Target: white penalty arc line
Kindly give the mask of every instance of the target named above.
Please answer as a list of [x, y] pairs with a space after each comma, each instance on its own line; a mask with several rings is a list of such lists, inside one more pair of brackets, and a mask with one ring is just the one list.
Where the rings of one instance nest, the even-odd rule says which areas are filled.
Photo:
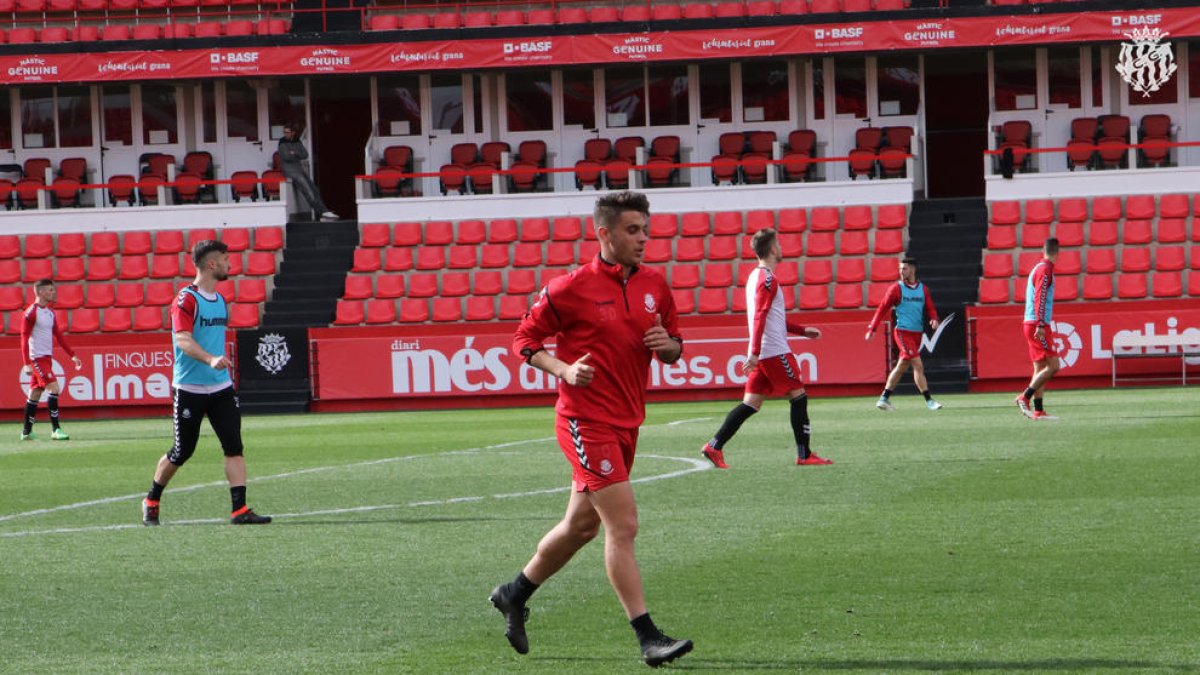
[[[526, 439], [479, 447], [421, 455], [412, 455], [379, 459], [353, 463], [313, 467], [265, 476], [248, 478], [247, 482], [260, 482], [343, 469], [350, 469], [381, 465], [390, 463], [437, 457], [470, 454], [536, 443], [555, 441], [555, 437]], [[144, 492], [85, 501], [0, 516], [0, 522], [8, 521], [63, 511], [113, 503], [140, 499], [144, 497]], [[226, 481], [215, 481], [170, 489], [173, 494], [188, 492], [214, 487], [226, 486]], [[711, 417], [678, 420], [653, 426], [676, 426], [695, 422], [710, 421]]]
[[[414, 501], [402, 504], [371, 505], [290, 513], [273, 514], [274, 519], [292, 519], [318, 516], [339, 515], [411, 508], [483, 502], [490, 499], [499, 500], [539, 496], [558, 493], [566, 493], [572, 489], [568, 485], [520, 492], [495, 494], [488, 496], [470, 496], [433, 500]], [[642, 457], [646, 459], [673, 460], [691, 465], [685, 469], [630, 480], [631, 484], [647, 483], [669, 479], [709, 470], [714, 467], [707, 460], [673, 456], [647, 454]], [[135, 529], [143, 529], [144, 525], [131, 523], [108, 525], [58, 528], [0, 533], [0, 538], [11, 538], [50, 534], [65, 534]], [[228, 521], [224, 519], [193, 519], [173, 522], [173, 526], [220, 524]]]

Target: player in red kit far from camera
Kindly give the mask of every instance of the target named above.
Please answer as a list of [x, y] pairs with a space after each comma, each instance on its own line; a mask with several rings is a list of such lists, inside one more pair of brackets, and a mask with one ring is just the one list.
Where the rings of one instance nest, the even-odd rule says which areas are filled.
[[23, 363], [23, 372], [31, 377], [27, 401], [25, 406], [23, 427], [20, 440], [31, 440], [35, 438], [32, 429], [35, 420], [38, 403], [43, 393], [49, 391], [47, 403], [52, 430], [51, 440], [70, 440], [68, 435], [60, 426], [58, 397], [62, 387], [52, 369], [52, 352], [55, 341], [69, 355], [76, 370], [82, 369], [82, 363], [65, 340], [52, 306], [56, 296], [55, 283], [50, 279], [41, 279], [35, 283], [34, 288], [37, 300], [25, 309], [20, 334], [20, 341]]
[[748, 376], [742, 402], [731, 411], [711, 440], [702, 447], [701, 453], [718, 468], [728, 468], [723, 456], [724, 445], [735, 435], [745, 421], [758, 412], [768, 395], [786, 394], [790, 403], [790, 419], [797, 451], [796, 465], [827, 465], [833, 462], [814, 454], [810, 449], [811, 431], [807, 408], [807, 396], [796, 359], [787, 341], [788, 332], [812, 339], [820, 338], [820, 329], [800, 325], [786, 319], [784, 302], [779, 284], [773, 273], [775, 268], [782, 260], [782, 251], [774, 229], [764, 229], [754, 234], [751, 243], [759, 264], [750, 274], [746, 284], [749, 342], [747, 358], [742, 370]]
[[[645, 663], [656, 667], [691, 651], [692, 641], [669, 638], [657, 628], [647, 612], [640, 572], [633, 552], [638, 527], [637, 508], [629, 478], [640, 426], [645, 418], [645, 392], [652, 357], [668, 364], [678, 361], [683, 351], [673, 298], [663, 275], [641, 265], [649, 235], [649, 203], [643, 194], [620, 191], [597, 199], [594, 216], [601, 253], [591, 262], [549, 283], [522, 321], [514, 337], [513, 350], [529, 364], [559, 379], [556, 434], [561, 450], [573, 469], [573, 487], [564, 518], [541, 539], [532, 558], [512, 582], [495, 587], [488, 599], [505, 616], [507, 640], [518, 653], [528, 653], [526, 603], [534, 591], [560, 569], [605, 526], [604, 556], [607, 575], [638, 638]], [[547, 341], [557, 344], [553, 356], [544, 349]]]
[[1043, 245], [1043, 258], [1031, 271], [1027, 281], [1026, 299], [1023, 328], [1034, 373], [1027, 388], [1016, 398], [1015, 403], [1023, 415], [1034, 420], [1058, 420], [1044, 411], [1044, 386], [1053, 378], [1060, 368], [1055, 337], [1052, 326], [1054, 291], [1054, 265], [1059, 252], [1059, 241], [1055, 238], [1048, 238]]

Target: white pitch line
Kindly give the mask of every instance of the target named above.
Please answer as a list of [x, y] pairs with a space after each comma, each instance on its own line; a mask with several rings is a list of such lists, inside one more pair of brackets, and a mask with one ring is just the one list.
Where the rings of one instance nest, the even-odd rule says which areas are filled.
[[[470, 496], [433, 500], [416, 501], [400, 504], [371, 505], [272, 515], [277, 519], [286, 519], [368, 512], [398, 509], [480, 502], [490, 499], [510, 499], [568, 492], [572, 487], [563, 486], [513, 493], [505, 493], [488, 496]], [[134, 523], [60, 528], [0, 533], [0, 538], [12, 538], [48, 534], [64, 534], [139, 529], [146, 526]], [[712, 465], [707, 460], [661, 455], [643, 455], [645, 459], [674, 460], [690, 464], [691, 468], [630, 480], [631, 484], [646, 483], [674, 478], [712, 469]], [[170, 526], [225, 523], [225, 519], [195, 519], [172, 522]]]
[[[535, 443], [554, 441], [555, 436], [507, 442], [480, 447], [448, 451], [423, 455], [413, 455], [370, 460], [354, 463], [314, 467], [270, 475], [249, 478], [247, 482], [260, 482], [341, 469], [357, 468], [418, 459], [474, 453]], [[145, 493], [131, 494], [85, 501], [0, 516], [0, 522], [64, 511], [124, 501], [129, 501], [143, 498]], [[194, 491], [207, 488], [226, 486], [226, 481], [215, 481], [170, 489], [173, 494]], [[653, 426], [671, 426], [709, 420], [713, 418], [690, 418]]]

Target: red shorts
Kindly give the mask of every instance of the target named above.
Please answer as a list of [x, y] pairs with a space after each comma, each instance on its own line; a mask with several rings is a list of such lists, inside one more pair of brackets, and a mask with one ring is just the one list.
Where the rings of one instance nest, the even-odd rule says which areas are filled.
[[911, 331], [895, 328], [893, 331], [893, 337], [899, 353], [899, 360], [911, 360], [920, 357], [920, 353], [923, 333], [918, 331]]
[[803, 388], [804, 384], [795, 357], [792, 353], [787, 353], [762, 359], [750, 374], [745, 386], [745, 393], [768, 396], [784, 394], [788, 392]]
[[1037, 329], [1037, 323], [1025, 323], [1023, 327], [1028, 346], [1029, 355], [1032, 362], [1043, 361], [1050, 357], [1058, 357], [1056, 346], [1056, 337], [1052, 329], [1048, 326], [1044, 327], [1043, 339], [1039, 340], [1034, 336]]
[[51, 384], [56, 382], [56, 377], [53, 372], [52, 367], [52, 358], [47, 356], [45, 357], [37, 357], [31, 361], [31, 378], [30, 387], [34, 389], [45, 389]]
[[573, 467], [573, 487], [576, 492], [597, 491], [611, 485], [629, 480], [629, 473], [634, 460], [638, 435], [638, 428], [627, 429], [558, 415], [556, 422], [556, 434], [561, 450]]

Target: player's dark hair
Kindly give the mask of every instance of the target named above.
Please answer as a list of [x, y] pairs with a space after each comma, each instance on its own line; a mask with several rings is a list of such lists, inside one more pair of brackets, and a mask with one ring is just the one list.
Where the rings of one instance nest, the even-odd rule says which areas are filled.
[[916, 267], [918, 264], [916, 259], [912, 257], [905, 257], [900, 261], [904, 264], [907, 264], [911, 266]]
[[1043, 245], [1044, 254], [1050, 255], [1057, 254], [1059, 250], [1059, 239], [1052, 237], [1047, 239], [1046, 239]]
[[767, 258], [770, 254], [776, 242], [777, 238], [775, 230], [768, 228], [760, 230], [754, 234], [751, 240], [751, 247], [757, 258], [761, 260]]
[[225, 253], [228, 251], [228, 246], [222, 242], [215, 240], [201, 240], [194, 246], [192, 254], [193, 262], [198, 269], [201, 266], [204, 260], [212, 252]]
[[54, 286], [56, 284], [52, 278], [43, 278], [37, 280], [34, 285], [35, 290], [50, 286]]
[[650, 210], [648, 198], [644, 194], [631, 191], [622, 191], [603, 195], [597, 199], [594, 210], [594, 220], [596, 228], [609, 228], [616, 224], [622, 213], [629, 211], [636, 211], [649, 217]]

